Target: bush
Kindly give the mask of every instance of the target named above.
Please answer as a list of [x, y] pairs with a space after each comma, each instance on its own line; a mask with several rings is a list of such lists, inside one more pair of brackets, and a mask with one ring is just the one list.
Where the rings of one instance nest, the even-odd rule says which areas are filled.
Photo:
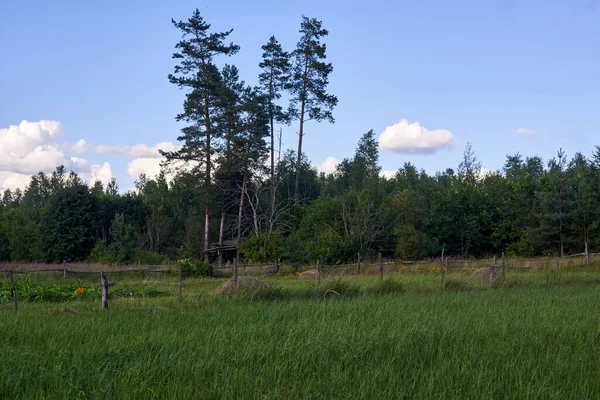
[[138, 250], [135, 255], [137, 259], [143, 265], [163, 265], [169, 263], [169, 257], [154, 251], [146, 250]]
[[212, 265], [203, 261], [198, 260], [194, 259], [183, 259], [179, 261], [182, 271], [182, 276], [197, 276], [212, 277], [214, 273]]

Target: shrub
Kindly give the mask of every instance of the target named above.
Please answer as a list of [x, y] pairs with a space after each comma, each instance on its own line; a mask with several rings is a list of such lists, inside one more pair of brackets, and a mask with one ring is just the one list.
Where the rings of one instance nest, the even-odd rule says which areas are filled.
[[183, 276], [197, 276], [212, 277], [214, 273], [212, 265], [203, 261], [194, 259], [183, 259], [179, 261], [181, 267]]
[[135, 255], [137, 260], [144, 265], [163, 265], [169, 263], [169, 257], [154, 251], [146, 250], [138, 250]]

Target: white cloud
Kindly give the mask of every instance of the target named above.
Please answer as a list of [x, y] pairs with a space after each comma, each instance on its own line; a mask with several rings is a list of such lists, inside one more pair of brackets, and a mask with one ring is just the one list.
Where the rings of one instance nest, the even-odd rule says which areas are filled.
[[91, 165], [86, 159], [79, 157], [71, 157], [67, 153], [83, 154], [90, 146], [85, 140], [81, 139], [74, 143], [67, 142], [59, 144], [65, 133], [64, 129], [59, 121], [42, 120], [35, 122], [23, 121], [18, 125], [12, 125], [7, 128], [0, 128], [0, 190], [20, 188], [24, 189], [30, 180], [30, 176], [39, 172], [49, 173], [55, 170], [56, 166], [63, 165], [67, 170], [72, 170], [78, 173], [84, 180], [89, 181], [97, 175], [104, 182], [108, 182], [105, 178], [113, 175], [108, 163], [101, 166]]
[[22, 191], [28, 185], [31, 180], [31, 175], [28, 175], [4, 171], [0, 171], [0, 189], [2, 192], [7, 189], [9, 189], [13, 191], [19, 187]]
[[500, 173], [498, 170], [494, 169], [491, 170], [484, 167], [482, 167], [479, 172], [477, 178], [477, 180], [481, 181], [485, 179], [486, 177], [495, 175]]
[[33, 174], [43, 170], [53, 169], [58, 165], [70, 166], [71, 160], [67, 158], [57, 143], [64, 136], [64, 130], [60, 122], [43, 120], [36, 122], [23, 121], [18, 125], [12, 125], [7, 128], [0, 129], [0, 171], [6, 171], [24, 174]]
[[406, 119], [402, 119], [401, 121], [393, 125], [386, 127], [379, 137], [379, 145], [380, 149], [399, 153], [412, 154], [431, 154], [442, 148], [452, 149], [454, 137], [452, 133], [445, 129], [428, 130], [418, 122], [410, 123]]
[[125, 156], [143, 158], [160, 158], [162, 157], [158, 150], [169, 151], [176, 151], [179, 147], [170, 142], [162, 142], [150, 147], [145, 144], [137, 144], [132, 146], [128, 145], [116, 145], [112, 146], [102, 145], [95, 146], [95, 152], [100, 153], [107, 153]]
[[318, 171], [327, 174], [333, 173], [338, 165], [341, 164], [339, 163], [341, 162], [334, 157], [330, 156], [321, 162], [321, 163], [317, 168]]
[[101, 181], [103, 185], [107, 185], [111, 180], [114, 176], [112, 169], [109, 163], [105, 162], [101, 165], [91, 165], [87, 172], [81, 174], [81, 178], [85, 181], [90, 185], [93, 185], [97, 180]]
[[514, 133], [515, 136], [525, 136], [532, 137], [537, 135], [538, 134], [534, 131], [530, 129], [522, 128], [518, 128]]
[[380, 176], [383, 177], [387, 179], [391, 179], [395, 177], [397, 173], [397, 170], [383, 170], [381, 171], [380, 172]]
[[159, 158], [137, 158], [128, 163], [127, 174], [133, 179], [137, 179], [141, 173], [146, 174], [149, 178], [153, 178], [160, 173], [160, 162], [163, 160]]
[[83, 139], [79, 139], [76, 143], [64, 143], [63, 145], [63, 149], [68, 152], [79, 154], [84, 154], [88, 149], [92, 147], [92, 145], [88, 143]]

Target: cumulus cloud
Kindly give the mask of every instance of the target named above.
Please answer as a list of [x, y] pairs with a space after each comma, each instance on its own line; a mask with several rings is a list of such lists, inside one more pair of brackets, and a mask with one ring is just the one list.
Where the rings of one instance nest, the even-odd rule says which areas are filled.
[[330, 156], [321, 162], [321, 163], [317, 168], [318, 171], [327, 174], [333, 173], [338, 165], [340, 164], [340, 161], [334, 157]]
[[108, 182], [111, 178], [106, 179], [109, 170], [111, 177], [110, 165], [106, 164], [102, 166], [91, 165], [85, 158], [71, 156], [67, 153], [83, 154], [90, 146], [85, 140], [81, 139], [74, 143], [61, 143], [65, 133], [63, 126], [59, 121], [42, 120], [37, 122], [23, 121], [18, 125], [12, 125], [7, 128], [0, 128], [0, 190], [20, 188], [24, 189], [30, 180], [30, 176], [41, 171], [47, 173], [52, 172], [57, 166], [62, 165], [68, 170], [73, 170], [81, 175], [83, 179], [88, 181], [93, 177], [98, 176], [104, 183]]
[[514, 133], [515, 136], [525, 136], [532, 137], [537, 135], [536, 132], [530, 129], [522, 128], [518, 128]]
[[114, 176], [112, 169], [109, 163], [105, 162], [101, 165], [92, 165], [91, 170], [92, 180], [90, 181], [94, 182], [97, 180], [99, 180], [105, 184], [109, 183]]
[[483, 181], [486, 177], [495, 175], [500, 173], [498, 170], [494, 169], [491, 170], [484, 167], [482, 167], [479, 172], [476, 180]]
[[22, 174], [32, 174], [41, 170], [52, 169], [58, 165], [63, 164], [68, 167], [72, 161], [66, 156], [57, 143], [64, 135], [64, 130], [60, 122], [44, 120], [36, 122], [23, 121], [18, 125], [12, 125], [7, 128], [0, 129], [0, 171], [7, 171]]
[[391, 179], [395, 177], [397, 172], [397, 170], [383, 170], [381, 171], [380, 172], [380, 176], [385, 178], [387, 179]]
[[0, 190], [5, 191], [3, 190], [9, 189], [13, 191], [18, 188], [22, 190], [30, 183], [31, 179], [31, 175], [28, 175], [4, 171], [0, 171]]
[[102, 145], [95, 146], [95, 152], [100, 153], [106, 153], [139, 158], [158, 158], [162, 157], [158, 150], [169, 151], [175, 151], [179, 148], [171, 142], [162, 142], [150, 147], [145, 144], [137, 144], [132, 146], [128, 145], [116, 145], [112, 146]]
[[159, 158], [137, 158], [128, 163], [127, 172], [130, 177], [134, 179], [138, 178], [140, 174], [144, 174], [151, 178], [154, 177], [160, 173], [160, 162], [163, 160]]
[[83, 154], [89, 150], [92, 146], [91, 144], [87, 142], [83, 139], [79, 139], [77, 142], [73, 143], [67, 143], [63, 144], [63, 149], [68, 152], [79, 154]]
[[381, 150], [407, 154], [431, 154], [442, 148], [452, 149], [454, 138], [453, 134], [449, 131], [445, 129], [428, 130], [418, 122], [410, 123], [406, 119], [402, 119], [401, 121], [393, 125], [386, 127], [379, 137], [379, 146]]

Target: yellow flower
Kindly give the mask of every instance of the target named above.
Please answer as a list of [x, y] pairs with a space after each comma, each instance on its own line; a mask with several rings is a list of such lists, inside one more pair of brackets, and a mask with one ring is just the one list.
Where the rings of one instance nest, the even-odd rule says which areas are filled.
[[86, 289], [80, 287], [78, 288], [74, 291], [74, 294], [79, 294], [84, 292], [85, 290]]

